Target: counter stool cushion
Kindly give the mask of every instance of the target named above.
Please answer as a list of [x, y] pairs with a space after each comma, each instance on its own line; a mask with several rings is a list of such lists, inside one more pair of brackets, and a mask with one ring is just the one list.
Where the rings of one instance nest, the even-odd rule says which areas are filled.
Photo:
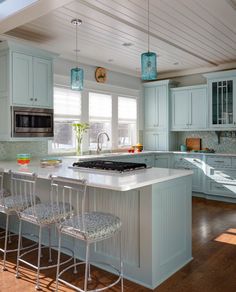
[[[32, 205], [32, 201], [31, 203], [32, 197], [29, 195], [25, 196], [15, 195], [8, 195], [10, 196], [6, 196], [0, 199], [0, 212], [9, 212], [16, 211], [20, 212], [26, 208]], [[40, 201], [40, 200], [36, 195], [36, 203], [39, 203]]]
[[24, 210], [20, 213], [20, 216], [23, 220], [31, 222], [37, 224], [46, 224], [44, 225], [56, 223], [63, 219], [68, 218], [68, 217], [71, 212], [71, 208], [69, 203], [65, 203], [59, 202], [59, 204], [55, 203], [52, 204], [48, 202], [49, 203], [40, 203], [34, 206], [28, 208]]
[[[83, 240], [93, 241], [102, 240], [111, 236], [117, 231], [121, 228], [121, 222], [120, 218], [114, 215], [108, 213], [96, 212], [91, 212], [87, 213], [84, 213], [83, 218], [82, 215], [78, 215], [64, 221], [61, 225], [61, 232], [65, 233], [72, 236], [77, 237]], [[84, 225], [82, 224], [82, 217], [83, 221]], [[83, 226], [85, 227], [83, 231]]]

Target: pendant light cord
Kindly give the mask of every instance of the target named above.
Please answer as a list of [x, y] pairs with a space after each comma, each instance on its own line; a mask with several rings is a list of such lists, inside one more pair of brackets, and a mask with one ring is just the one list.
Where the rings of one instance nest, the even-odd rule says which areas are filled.
[[149, 16], [149, 0], [148, 1], [148, 53], [150, 50], [150, 34], [149, 33], [150, 29]]
[[76, 22], [76, 65], [78, 69], [78, 22]]

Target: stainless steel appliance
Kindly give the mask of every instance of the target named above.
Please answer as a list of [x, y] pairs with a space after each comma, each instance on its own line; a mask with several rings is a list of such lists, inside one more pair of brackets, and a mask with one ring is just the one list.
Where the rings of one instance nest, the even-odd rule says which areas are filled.
[[76, 168], [83, 168], [98, 169], [110, 171], [126, 172], [140, 169], [144, 169], [147, 168], [146, 164], [142, 163], [122, 162], [113, 161], [101, 160], [92, 160], [94, 161], [89, 160], [91, 161], [87, 161], [77, 162], [73, 163], [73, 167]]
[[53, 137], [53, 109], [32, 108], [26, 107], [12, 107], [12, 137]]

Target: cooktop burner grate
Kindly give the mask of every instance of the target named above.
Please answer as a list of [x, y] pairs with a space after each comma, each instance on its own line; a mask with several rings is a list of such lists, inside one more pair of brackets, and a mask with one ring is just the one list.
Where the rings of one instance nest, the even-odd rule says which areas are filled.
[[87, 161], [77, 162], [73, 163], [73, 167], [79, 168], [77, 167], [87, 168], [100, 169], [105, 170], [109, 170], [122, 172], [135, 170], [138, 169], [143, 169], [147, 168], [147, 165], [143, 163], [122, 162], [112, 161], [100, 160], [97, 160], [93, 161]]

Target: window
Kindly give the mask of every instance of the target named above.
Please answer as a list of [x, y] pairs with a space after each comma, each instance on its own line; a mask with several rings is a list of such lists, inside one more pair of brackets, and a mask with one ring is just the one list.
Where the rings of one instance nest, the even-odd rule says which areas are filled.
[[125, 147], [136, 144], [137, 134], [137, 100], [134, 98], [122, 97], [118, 97], [118, 147]]
[[54, 87], [54, 139], [51, 144], [51, 152], [63, 151], [74, 150], [76, 146], [75, 143], [76, 139], [75, 138], [75, 134], [73, 130], [72, 123], [80, 120], [81, 110], [81, 93], [77, 91], [73, 91], [69, 89], [58, 87]]
[[[90, 126], [89, 135], [89, 148], [92, 150], [96, 149], [97, 145], [97, 137], [98, 133], [102, 132], [106, 132], [109, 136], [111, 138], [111, 134], [112, 112], [112, 96], [110, 95], [103, 94], [90, 92], [89, 95], [89, 122]], [[111, 139], [108, 142], [106, 137], [102, 135], [101, 140], [101, 141], [103, 149], [111, 148]]]

